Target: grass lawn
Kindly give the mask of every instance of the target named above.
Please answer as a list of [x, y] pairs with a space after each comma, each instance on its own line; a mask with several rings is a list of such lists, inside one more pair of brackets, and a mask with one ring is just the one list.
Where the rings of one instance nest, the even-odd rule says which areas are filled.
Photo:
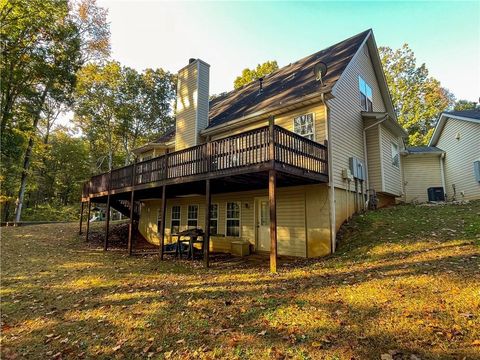
[[58, 358], [262, 359], [379, 359], [390, 352], [394, 359], [480, 359], [480, 201], [464, 205], [435, 206], [404, 206], [376, 211], [358, 217], [345, 228], [337, 253], [331, 257], [282, 265], [278, 275], [268, 274], [268, 263], [234, 267], [218, 263], [206, 270], [200, 262], [172, 261], [160, 262], [157, 256], [128, 257], [123, 250], [107, 251], [84, 245], [84, 238], [77, 235], [78, 224], [28, 226], [17, 228], [2, 228], [1, 251], [1, 355], [2, 359], [25, 358], [47, 359]]

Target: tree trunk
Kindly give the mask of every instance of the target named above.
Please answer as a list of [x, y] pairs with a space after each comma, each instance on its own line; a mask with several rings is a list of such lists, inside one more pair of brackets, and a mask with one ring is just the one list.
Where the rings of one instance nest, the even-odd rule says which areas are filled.
[[[28, 174], [29, 169], [31, 161], [31, 155], [34, 143], [34, 137], [35, 136], [31, 135], [29, 141], [25, 154], [20, 186], [18, 197], [17, 200], [17, 205], [15, 215], [15, 223], [20, 222], [25, 193]], [[34, 119], [32, 131], [36, 131], [45, 99], [48, 91], [48, 86], [46, 86], [43, 92], [39, 103], [39, 107], [37, 111], [34, 116]]]

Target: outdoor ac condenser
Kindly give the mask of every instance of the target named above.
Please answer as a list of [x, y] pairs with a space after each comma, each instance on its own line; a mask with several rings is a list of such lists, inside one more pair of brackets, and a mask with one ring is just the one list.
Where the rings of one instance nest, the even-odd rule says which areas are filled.
[[360, 180], [365, 180], [366, 178], [366, 171], [364, 161], [355, 157], [350, 157], [349, 160], [350, 170], [354, 178]]

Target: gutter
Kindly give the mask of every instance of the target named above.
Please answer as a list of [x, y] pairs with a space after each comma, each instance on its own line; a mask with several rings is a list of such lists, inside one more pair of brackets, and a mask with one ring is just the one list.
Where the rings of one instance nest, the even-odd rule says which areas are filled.
[[[445, 153], [442, 153], [439, 160], [440, 162], [440, 168], [442, 185], [444, 193], [444, 197], [447, 192], [446, 185], [446, 180], [445, 176], [444, 165]], [[446, 197], [445, 198], [446, 200]]]
[[[363, 129], [363, 147], [365, 163], [366, 172], [365, 174], [366, 178], [366, 182], [367, 200], [365, 204], [365, 205], [368, 210], [369, 201], [370, 199], [368, 195], [370, 189], [368, 169], [368, 157], [367, 148], [366, 135], [366, 131], [374, 127], [379, 125], [388, 119], [388, 114], [386, 114], [383, 118], [373, 124], [372, 124], [368, 126]], [[381, 141], [381, 139], [378, 140]], [[383, 166], [383, 164], [380, 165]]]

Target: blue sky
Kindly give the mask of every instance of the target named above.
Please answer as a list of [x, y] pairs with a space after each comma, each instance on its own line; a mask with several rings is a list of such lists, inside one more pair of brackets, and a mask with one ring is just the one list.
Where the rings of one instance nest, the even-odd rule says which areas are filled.
[[210, 64], [211, 94], [231, 90], [234, 78], [246, 67], [252, 67], [267, 60], [277, 60], [281, 67], [303, 57], [369, 28], [373, 29], [377, 44], [397, 48], [407, 42], [414, 51], [419, 63], [425, 62], [432, 76], [436, 78], [457, 97], [477, 101], [480, 95], [480, 2], [245, 2], [192, 2], [118, 1], [98, 0], [98, 4], [108, 9], [112, 35], [112, 57], [125, 65], [141, 70], [148, 67], [159, 67], [175, 72], [186, 64], [190, 57], [201, 58]]

